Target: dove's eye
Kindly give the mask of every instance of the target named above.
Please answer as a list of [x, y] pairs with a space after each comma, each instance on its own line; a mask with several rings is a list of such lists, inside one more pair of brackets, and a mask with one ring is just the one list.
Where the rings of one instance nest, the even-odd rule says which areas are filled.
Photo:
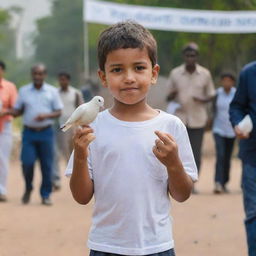
[[100, 98], [99, 100], [98, 98], [98, 102], [101, 102]]

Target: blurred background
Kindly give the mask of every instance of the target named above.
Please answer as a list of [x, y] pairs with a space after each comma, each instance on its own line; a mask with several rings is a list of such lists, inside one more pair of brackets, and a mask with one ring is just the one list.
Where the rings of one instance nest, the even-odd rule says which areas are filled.
[[[19, 87], [29, 81], [29, 70], [33, 62], [44, 62], [48, 68], [49, 74], [48, 81], [54, 83], [59, 70], [65, 69], [71, 73], [74, 86], [79, 87], [85, 83], [84, 76], [83, 51], [84, 47], [83, 0], [26, 0], [22, 1], [18, 0], [0, 0], [0, 58], [6, 62], [8, 67], [6, 77], [15, 83]], [[181, 48], [187, 41], [194, 41], [198, 43], [200, 47], [200, 63], [211, 71], [215, 81], [222, 71], [228, 69], [238, 73], [243, 65], [255, 59], [256, 52], [255, 45], [255, 38], [254, 34], [217, 34], [152, 31], [158, 42], [159, 54], [159, 63], [161, 67], [161, 76], [167, 76], [170, 70], [182, 62], [181, 55]], [[215, 0], [209, 1], [197, 0], [112, 0], [110, 2], [145, 5], [149, 6], [172, 7], [194, 9], [219, 10], [256, 10], [256, 1], [250, 0]], [[89, 24], [88, 28], [89, 42], [90, 74], [95, 80], [97, 67], [96, 60], [96, 43], [97, 37], [100, 32], [106, 26], [95, 24]]]
[[[72, 85], [80, 89], [86, 85], [84, 54], [85, 39], [88, 39], [90, 67], [89, 74], [95, 86], [101, 88], [97, 76], [97, 65], [96, 50], [98, 34], [107, 26], [88, 23], [88, 38], [85, 38], [83, 16], [83, 0], [0, 0], [0, 59], [7, 63], [7, 68], [5, 77], [16, 84], [18, 88], [30, 82], [30, 67], [37, 62], [44, 63], [48, 70], [47, 82], [58, 86], [57, 75], [59, 71], [65, 70], [72, 75]], [[69, 191], [68, 180], [63, 177], [63, 188], [60, 193], [54, 193], [54, 207], [46, 210], [38, 202], [38, 197], [29, 207], [23, 207], [20, 203], [20, 199], [23, 189], [19, 160], [20, 148], [20, 130], [21, 122], [19, 118], [14, 121], [15, 127], [13, 153], [10, 171], [10, 203], [1, 206], [0, 213], [0, 256], [32, 255], [43, 256], [86, 255], [85, 240], [89, 229], [93, 205], [91, 202], [86, 208], [75, 203]], [[215, 153], [212, 135], [209, 131], [205, 138], [203, 148], [203, 170], [198, 186], [201, 194], [194, 196], [185, 204], [174, 203], [173, 215], [175, 220], [174, 232], [177, 241], [176, 246], [179, 256], [192, 255], [225, 256], [229, 255], [238, 256], [246, 255], [246, 241], [243, 223], [243, 210], [240, 186], [241, 165], [239, 160], [235, 157], [237, 153], [237, 147], [234, 154], [232, 166], [232, 181], [230, 185], [231, 193], [220, 197], [212, 194], [215, 159]], [[154, 107], [165, 109], [168, 90], [166, 86], [166, 80], [171, 69], [183, 63], [181, 48], [188, 42], [195, 41], [200, 47], [199, 63], [211, 71], [217, 89], [219, 85], [219, 75], [226, 70], [231, 70], [237, 75], [242, 67], [247, 63], [256, 59], [255, 34], [215, 34], [161, 31], [151, 30], [158, 43], [158, 61], [161, 67], [160, 76], [158, 83], [160, 87], [153, 87], [150, 93], [149, 103]], [[224, 10], [228, 11], [243, 10], [256, 10], [256, 0], [111, 0], [111, 2], [151, 6], [208, 10]], [[67, 164], [61, 161], [61, 169], [63, 173]], [[36, 187], [38, 187], [40, 178], [37, 171], [36, 178]], [[108, 100], [106, 91], [100, 91], [101, 95]]]

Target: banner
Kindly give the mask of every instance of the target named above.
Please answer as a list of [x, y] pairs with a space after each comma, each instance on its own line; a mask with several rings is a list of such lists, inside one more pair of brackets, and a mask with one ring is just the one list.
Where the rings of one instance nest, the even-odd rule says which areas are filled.
[[169, 31], [200, 32], [211, 33], [256, 33], [256, 11], [209, 11], [203, 10], [181, 9], [143, 6], [122, 4], [100, 1], [84, 0], [84, 20], [87, 22], [105, 24], [112, 24], [129, 19], [134, 20], [146, 27], [146, 28], [151, 29]]

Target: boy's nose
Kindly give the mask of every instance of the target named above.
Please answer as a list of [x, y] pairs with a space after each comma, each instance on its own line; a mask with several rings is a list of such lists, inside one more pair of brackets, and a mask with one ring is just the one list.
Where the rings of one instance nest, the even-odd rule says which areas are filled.
[[132, 71], [127, 71], [125, 74], [125, 82], [128, 83], [133, 83], [135, 80], [134, 76]]

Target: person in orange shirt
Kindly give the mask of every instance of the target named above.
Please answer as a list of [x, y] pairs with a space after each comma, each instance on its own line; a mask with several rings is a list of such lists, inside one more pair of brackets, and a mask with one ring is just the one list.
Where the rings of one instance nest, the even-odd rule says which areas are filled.
[[13, 108], [15, 102], [17, 97], [17, 93], [16, 86], [11, 82], [4, 79], [4, 73], [6, 66], [4, 62], [0, 60], [0, 202], [4, 202], [7, 200], [6, 193], [7, 176], [8, 172], [9, 164], [9, 159], [11, 150], [12, 142], [12, 129], [11, 125], [12, 117], [8, 115], [2, 115], [7, 110]]

